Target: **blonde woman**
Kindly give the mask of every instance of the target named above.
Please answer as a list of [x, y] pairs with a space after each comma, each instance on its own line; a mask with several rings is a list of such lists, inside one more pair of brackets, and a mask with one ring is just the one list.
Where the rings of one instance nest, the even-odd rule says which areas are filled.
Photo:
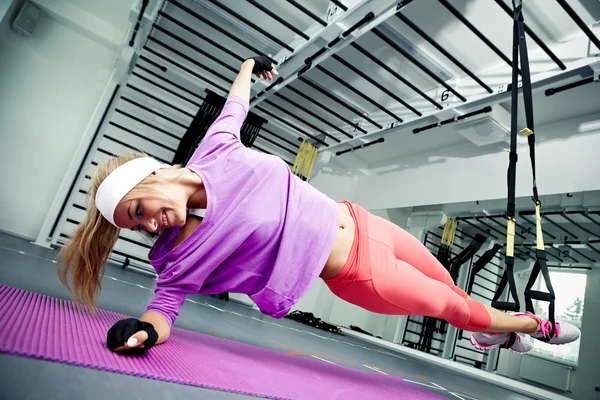
[[566, 343], [579, 338], [578, 328], [560, 321], [555, 332], [550, 332], [551, 324], [542, 318], [527, 314], [509, 315], [475, 301], [454, 284], [449, 274], [420, 242], [396, 225], [369, 213], [358, 205], [348, 202], [337, 203], [294, 175], [281, 159], [245, 148], [239, 140], [241, 127], [248, 111], [252, 74], [270, 81], [277, 72], [265, 56], [246, 59], [233, 85], [224, 108], [185, 167], [164, 165], [149, 157], [136, 155], [114, 158], [99, 166], [92, 180], [88, 215], [62, 250], [58, 273], [63, 283], [92, 310], [99, 291], [105, 263], [121, 229], [160, 233], [148, 256], [158, 275], [154, 297], [143, 316], [119, 321], [107, 333], [107, 346], [114, 351], [144, 351], [166, 340], [186, 296], [193, 293], [216, 294], [228, 291], [248, 294], [262, 312], [275, 318], [283, 318], [319, 277], [342, 299], [376, 313], [399, 315], [423, 315], [445, 319], [456, 327], [475, 333], [471, 340], [476, 347], [485, 349], [504, 346], [521, 353], [531, 350], [532, 344], [521, 335], [509, 343], [509, 332], [522, 332], [551, 343]]

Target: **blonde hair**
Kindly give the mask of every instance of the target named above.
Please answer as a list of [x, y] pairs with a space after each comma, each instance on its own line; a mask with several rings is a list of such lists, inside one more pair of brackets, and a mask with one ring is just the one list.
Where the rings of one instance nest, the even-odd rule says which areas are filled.
[[[124, 156], [111, 158], [98, 166], [91, 180], [90, 187], [87, 194], [87, 216], [78, 226], [73, 236], [60, 251], [57, 266], [57, 273], [61, 282], [71, 293], [77, 303], [83, 302], [93, 314], [95, 310], [95, 300], [101, 290], [101, 280], [104, 274], [106, 262], [119, 236], [119, 228], [114, 226], [104, 218], [96, 207], [95, 202], [96, 193], [100, 185], [109, 174], [120, 166], [130, 161], [147, 155], [140, 153], [134, 153]], [[140, 185], [144, 188], [144, 192], [149, 191], [148, 184], [144, 183], [148, 178], [146, 178]], [[71, 282], [68, 280], [71, 275]]]

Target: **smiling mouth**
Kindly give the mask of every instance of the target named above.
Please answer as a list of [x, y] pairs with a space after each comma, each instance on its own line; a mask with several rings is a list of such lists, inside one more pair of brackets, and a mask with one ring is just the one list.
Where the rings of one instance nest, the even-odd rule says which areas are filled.
[[169, 227], [169, 221], [167, 216], [166, 211], [163, 210], [162, 219], [162, 225], [161, 229], [164, 229]]

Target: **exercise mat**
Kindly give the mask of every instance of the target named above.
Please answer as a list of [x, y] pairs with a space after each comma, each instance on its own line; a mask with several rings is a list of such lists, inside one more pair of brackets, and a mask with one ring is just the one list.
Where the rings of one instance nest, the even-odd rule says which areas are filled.
[[41, 359], [84, 367], [235, 393], [274, 399], [440, 399], [438, 395], [403, 381], [401, 378], [347, 368], [307, 358], [303, 358], [178, 328], [173, 328], [169, 340], [141, 355], [126, 355], [112, 352], [106, 348], [106, 332], [115, 322], [128, 316], [100, 309], [92, 316], [72, 302], [6, 286], [0, 284], [0, 352]]

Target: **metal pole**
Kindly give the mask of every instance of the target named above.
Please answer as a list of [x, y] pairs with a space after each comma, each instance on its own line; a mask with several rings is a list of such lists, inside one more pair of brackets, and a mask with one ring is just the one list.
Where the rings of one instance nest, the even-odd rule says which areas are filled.
[[[245, 47], [251, 50], [255, 54], [262, 54], [261, 50], [242, 40], [230, 32], [207, 19], [198, 13], [176, 0], [169, 0], [169, 4], [171, 4], [177, 7], [186, 12], [190, 15], [201, 21], [207, 25], [218, 31], [222, 34], [226, 36]], [[271, 61], [277, 66], [277, 61], [273, 60]]]
[[370, 83], [389, 96], [410, 110], [418, 116], [422, 116], [422, 113], [421, 113], [409, 104], [384, 87], [366, 74], [361, 71], [349, 63], [344, 60], [339, 56], [333, 53], [332, 58], [341, 63], [349, 69], [366, 80]]
[[579, 27], [596, 47], [600, 50], [600, 41], [593, 33], [583, 21], [579, 16], [569, 5], [565, 0], [556, 0], [559, 4], [571, 18]]
[[[228, 7], [215, 0], [206, 0], [215, 5], [252, 28], [279, 45], [293, 53], [295, 50], [286, 43], [277, 38], [268, 32], [264, 30], [258, 26]], [[262, 54], [259, 51], [258, 54]]]
[[444, 108], [434, 100], [432, 99], [419, 89], [392, 69], [355, 42], [354, 42], [349, 45], [351, 46], [360, 52], [396, 78], [416, 92], [426, 100], [432, 104], [440, 110]]
[[379, 29], [375, 28], [370, 31], [376, 35], [394, 49], [400, 53], [414, 64], [433, 79], [459, 98], [461, 100], [464, 102], [468, 101], [463, 96], [447, 84], [440, 78], [430, 70], [399, 46], [390, 39], [383, 34]]
[[293, 0], [288, 0], [288, 2], [308, 16], [323, 26], [327, 26], [327, 22], [322, 19], [312, 12], [297, 2]]
[[284, 19], [280, 17], [274, 13], [266, 7], [262, 5], [258, 2], [254, 0], [246, 0], [255, 7], [271, 17], [281, 24], [285, 26], [306, 40], [310, 40], [310, 37], [300, 30], [295, 27]]
[[456, 65], [464, 72], [478, 83], [483, 88], [490, 93], [494, 93], [492, 89], [482, 81], [473, 73], [459, 61], [428, 35], [420, 28], [409, 19], [401, 13], [397, 13], [396, 16], [416, 32], [445, 56]]
[[[562, 62], [547, 46], [524, 22], [524, 27], [525, 31], [544, 51], [557, 65], [560, 69], [565, 70], [566, 66]], [[509, 16], [512, 20], [513, 16], [513, 13], [509, 7], [505, 4], [503, 0], [494, 0]]]
[[510, 59], [505, 55], [484, 35], [472, 24], [455, 8], [446, 0], [438, 0], [444, 7], [465, 25], [480, 39], [493, 51], [501, 58], [510, 66], [512, 67], [512, 63]]
[[399, 123], [404, 121], [399, 117], [364, 94], [349, 84], [343, 79], [340, 78], [336, 75], [331, 72], [320, 65], [316, 65], [316, 69], [322, 72], [359, 96], [368, 102], [380, 109], [393, 118], [395, 118]]

